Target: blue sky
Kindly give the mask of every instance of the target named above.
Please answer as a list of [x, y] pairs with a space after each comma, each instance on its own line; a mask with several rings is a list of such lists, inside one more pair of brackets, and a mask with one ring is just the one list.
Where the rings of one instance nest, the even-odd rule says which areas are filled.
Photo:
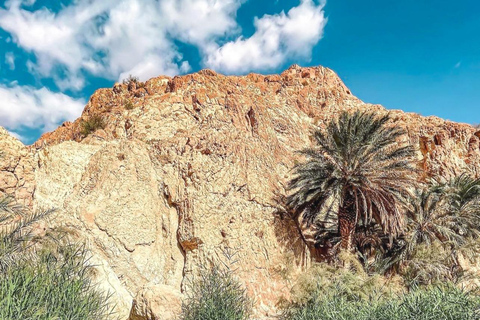
[[323, 65], [336, 71], [353, 93], [366, 102], [379, 103], [388, 108], [415, 112], [425, 115], [435, 115], [451, 120], [470, 123], [480, 122], [480, 46], [480, 2], [471, 0], [447, 1], [420, 0], [386, 1], [331, 0], [321, 3], [316, 0], [65, 0], [0, 0], [0, 124], [27, 143], [33, 143], [43, 132], [52, 130], [65, 120], [73, 120], [80, 115], [86, 102], [96, 88], [109, 87], [132, 73], [143, 80], [162, 74], [172, 75], [190, 73], [207, 67], [226, 74], [246, 74], [250, 72], [278, 73], [295, 63], [305, 66]]

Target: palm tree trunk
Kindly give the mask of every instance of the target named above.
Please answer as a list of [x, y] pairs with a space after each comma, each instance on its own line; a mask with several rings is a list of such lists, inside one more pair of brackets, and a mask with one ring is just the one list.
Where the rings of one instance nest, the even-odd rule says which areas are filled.
[[339, 231], [341, 238], [341, 249], [349, 253], [352, 251], [353, 236], [354, 234], [357, 221], [355, 204], [355, 200], [354, 196], [347, 191], [344, 198], [343, 203], [339, 208], [338, 215], [339, 227]]

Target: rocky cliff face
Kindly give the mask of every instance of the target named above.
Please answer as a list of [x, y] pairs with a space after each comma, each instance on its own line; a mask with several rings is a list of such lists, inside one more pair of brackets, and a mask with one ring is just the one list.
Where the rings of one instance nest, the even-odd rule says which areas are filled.
[[[92, 96], [80, 119], [63, 125], [55, 131], [44, 135], [34, 146], [26, 147], [0, 130], [0, 147], [6, 154], [0, 161], [0, 191], [15, 195], [24, 203], [37, 209], [54, 207], [59, 209], [53, 225], [67, 227], [91, 246], [104, 288], [114, 291], [122, 319], [170, 319], [178, 308], [181, 295], [201, 268], [221, 261], [231, 265], [256, 301], [255, 312], [259, 320], [275, 316], [278, 297], [288, 294], [291, 278], [310, 263], [311, 253], [301, 239], [295, 224], [283, 216], [281, 206], [276, 199], [285, 192], [284, 187], [297, 157], [295, 151], [309, 145], [311, 129], [323, 126], [339, 112], [348, 109], [374, 110], [379, 113], [387, 112], [382, 106], [366, 104], [354, 97], [333, 71], [322, 67], [306, 68], [294, 66], [279, 75], [223, 76], [209, 70], [176, 78], [158, 77], [144, 83], [116, 84], [113, 89], [100, 89]], [[397, 111], [390, 111], [395, 122], [407, 129], [410, 142], [418, 147], [418, 160], [426, 175], [451, 176], [468, 170], [479, 177], [480, 151], [480, 133], [471, 126]], [[107, 125], [85, 138], [81, 132], [81, 123], [94, 115], [101, 115]], [[309, 230], [302, 230], [308, 243]]]

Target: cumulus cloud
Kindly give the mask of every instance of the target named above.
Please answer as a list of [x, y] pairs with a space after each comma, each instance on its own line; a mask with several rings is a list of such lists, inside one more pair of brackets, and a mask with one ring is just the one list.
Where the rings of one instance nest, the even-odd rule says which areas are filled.
[[[36, 11], [25, 10], [20, 0], [11, 0], [6, 9], [0, 9], [0, 27], [9, 32], [19, 46], [34, 54], [36, 58], [35, 63], [31, 63], [32, 71], [43, 77], [52, 77], [61, 89], [81, 89], [84, 85], [85, 72], [109, 79], [116, 80], [121, 73], [139, 70], [143, 73], [135, 75], [142, 78], [162, 73], [171, 75], [179, 73], [182, 58], [166, 35], [162, 20], [159, 15], [159, 6], [156, 0], [129, 0], [119, 1], [107, 0], [97, 1], [87, 0], [75, 2], [56, 13], [44, 7]], [[154, 70], [147, 72], [143, 64], [151, 63], [151, 56], [155, 57]]]
[[299, 6], [290, 9], [288, 13], [282, 12], [276, 15], [266, 15], [261, 18], [256, 18], [254, 24], [257, 31], [249, 38], [240, 37], [219, 47], [212, 45], [208, 50], [205, 64], [211, 68], [228, 73], [243, 73], [253, 70], [267, 70], [275, 68], [284, 63], [289, 59], [296, 58], [310, 59], [312, 48], [320, 41], [327, 20], [324, 15], [323, 3], [318, 4], [311, 0], [302, 0]]
[[202, 47], [207, 45], [216, 38], [238, 33], [240, 29], [235, 19], [237, 11], [246, 0], [160, 0], [161, 15], [166, 24], [167, 29], [172, 36], [182, 41]]
[[[256, 32], [250, 38], [243, 38], [240, 34], [241, 29], [236, 20], [237, 11], [246, 0], [76, 0], [56, 13], [45, 7], [34, 11], [24, 8], [34, 0], [11, 0], [6, 2], [6, 7], [0, 10], [0, 27], [10, 33], [14, 41], [25, 50], [34, 54], [35, 60], [29, 63], [30, 70], [40, 77], [54, 79], [60, 89], [83, 89], [85, 76], [89, 74], [113, 80], [120, 80], [131, 74], [143, 80], [161, 74], [174, 75], [189, 71], [189, 65], [175, 45], [175, 41], [189, 43], [199, 48], [205, 66], [228, 73], [242, 73], [254, 70], [266, 70], [274, 68], [293, 58], [309, 59], [313, 46], [321, 39], [326, 21], [323, 10], [323, 3], [318, 3], [313, 0], [301, 0], [300, 4], [288, 11], [255, 19]], [[233, 37], [237, 38], [220, 46], [219, 44]]]
[[0, 9], [0, 28], [8, 31], [19, 46], [35, 55], [35, 62], [30, 62], [31, 71], [44, 78], [53, 78], [60, 89], [83, 89], [85, 73], [119, 81], [129, 74], [133, 74], [143, 80], [160, 74], [175, 75], [189, 70], [189, 64], [175, 46], [174, 39], [204, 47], [207, 42], [239, 30], [235, 17], [237, 10], [245, 0], [86, 0], [76, 1], [57, 12], [53, 12], [45, 7], [36, 11], [26, 10], [24, 0], [10, 0], [4, 9]]
[[22, 86], [16, 85], [8, 87], [9, 86], [0, 85], [0, 115], [0, 125], [11, 131], [15, 131], [27, 128], [32, 129], [39, 129], [44, 132], [54, 130], [59, 123], [68, 120], [73, 120], [80, 116], [86, 101], [74, 99], [64, 94], [52, 92], [45, 88], [37, 89], [27, 86]]

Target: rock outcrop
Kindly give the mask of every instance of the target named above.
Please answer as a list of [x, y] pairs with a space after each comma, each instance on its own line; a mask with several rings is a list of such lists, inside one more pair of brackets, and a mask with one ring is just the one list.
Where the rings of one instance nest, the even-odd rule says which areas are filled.
[[[256, 301], [255, 313], [258, 320], [275, 316], [279, 296], [288, 294], [291, 284], [288, 279], [310, 264], [311, 255], [294, 223], [282, 215], [282, 206], [278, 202], [297, 157], [295, 151], [309, 145], [312, 128], [323, 126], [342, 110], [358, 109], [386, 113], [382, 106], [363, 103], [353, 95], [333, 71], [322, 67], [306, 68], [293, 66], [280, 75], [224, 76], [209, 70], [175, 78], [157, 77], [144, 83], [116, 84], [113, 89], [100, 89], [92, 96], [81, 117], [72, 123], [66, 123], [53, 132], [44, 135], [34, 146], [27, 147], [0, 130], [0, 148], [7, 154], [0, 161], [0, 191], [14, 195], [35, 209], [55, 207], [59, 209], [53, 225], [70, 228], [79, 237], [88, 242], [101, 273], [102, 286], [114, 292], [122, 319], [170, 319], [180, 306], [181, 295], [201, 268], [222, 261], [236, 269], [236, 274]], [[393, 121], [407, 129], [410, 142], [418, 147], [418, 160], [426, 175], [450, 177], [466, 170], [479, 177], [480, 151], [480, 133], [471, 126], [399, 111], [390, 111]], [[82, 123], [95, 115], [103, 117], [106, 126], [85, 137], [82, 133]]]

